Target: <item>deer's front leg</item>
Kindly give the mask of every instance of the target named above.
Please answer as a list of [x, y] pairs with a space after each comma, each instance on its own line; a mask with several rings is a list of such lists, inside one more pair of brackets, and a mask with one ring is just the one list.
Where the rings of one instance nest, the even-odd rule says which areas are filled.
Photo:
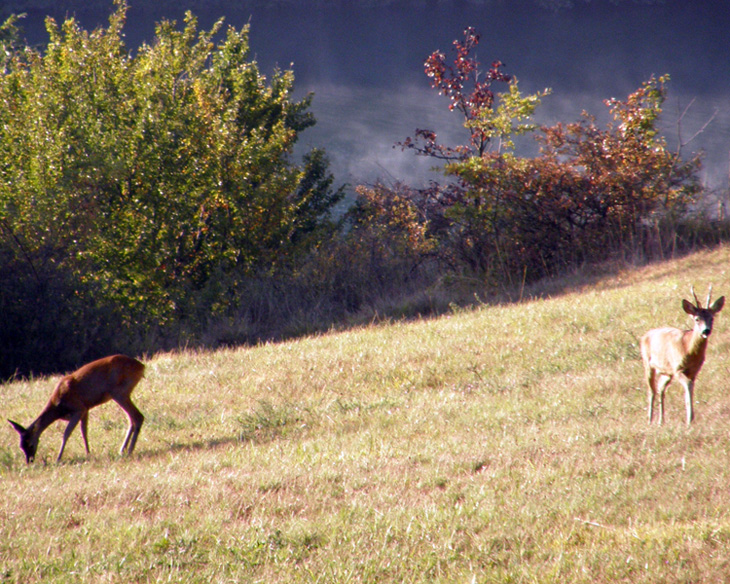
[[74, 412], [70, 418], [63, 435], [62, 442], [57, 458], [57, 462], [60, 462], [68, 439], [72, 433], [76, 426], [83, 417], [83, 412]]
[[666, 375], [660, 375], [657, 381], [658, 385], [659, 401], [659, 425], [662, 425], [664, 422], [664, 411], [665, 395], [666, 389], [673, 377]]
[[693, 398], [694, 382], [693, 380], [683, 376], [682, 381], [683, 386], [684, 384], [685, 392], [686, 420], [686, 424], [689, 426], [692, 422], [694, 418], [693, 403]]

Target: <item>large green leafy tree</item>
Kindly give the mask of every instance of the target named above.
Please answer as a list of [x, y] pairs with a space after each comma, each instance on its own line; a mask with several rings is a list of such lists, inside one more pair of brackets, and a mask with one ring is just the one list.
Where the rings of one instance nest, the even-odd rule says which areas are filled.
[[[293, 72], [277, 71], [267, 80], [250, 57], [247, 28], [223, 30], [222, 20], [209, 31], [199, 31], [195, 17], [188, 13], [182, 27], [165, 20], [157, 26], [154, 41], [131, 53], [122, 40], [127, 4], [119, 0], [107, 26], [88, 33], [73, 19], [47, 22], [49, 44], [42, 53], [18, 42], [17, 19], [8, 20], [0, 31], [0, 184], [1, 309], [14, 316], [3, 329], [2, 340], [26, 338], [33, 351], [67, 352], [66, 361], [79, 361], [99, 351], [125, 347], [119, 336], [174, 329], [177, 324], [227, 310], [236, 297], [238, 282], [257, 273], [271, 274], [294, 265], [300, 257], [328, 237], [335, 227], [329, 213], [343, 193], [332, 189], [325, 154], [315, 149], [298, 164], [293, 161], [292, 150], [300, 132], [313, 124], [309, 99], [293, 100]], [[12, 359], [12, 366], [27, 369], [17, 358]]]

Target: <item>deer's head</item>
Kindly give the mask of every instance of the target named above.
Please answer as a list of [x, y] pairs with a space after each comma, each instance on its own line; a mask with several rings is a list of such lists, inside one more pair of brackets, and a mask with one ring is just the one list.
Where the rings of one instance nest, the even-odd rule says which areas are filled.
[[20, 447], [25, 455], [27, 464], [29, 464], [34, 461], [39, 441], [39, 435], [31, 430], [25, 428], [16, 422], [8, 420], [13, 427], [20, 435]]
[[722, 296], [710, 305], [712, 288], [711, 286], [707, 298], [707, 307], [703, 308], [694, 291], [693, 287], [690, 288], [695, 301], [695, 305], [687, 300], [682, 300], [682, 305], [685, 312], [694, 318], [694, 329], [701, 337], [705, 339], [709, 337], [712, 331], [714, 317], [722, 308], [724, 304], [724, 296]]

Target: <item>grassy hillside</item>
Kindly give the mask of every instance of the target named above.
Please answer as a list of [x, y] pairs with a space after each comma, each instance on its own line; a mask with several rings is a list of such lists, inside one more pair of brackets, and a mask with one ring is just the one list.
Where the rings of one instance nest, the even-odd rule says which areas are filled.
[[[703, 300], [711, 282], [717, 295], [730, 293], [730, 247], [567, 288], [545, 299], [457, 312], [439, 319], [372, 327], [250, 349], [158, 355], [147, 360], [147, 375], [136, 390], [136, 402], [147, 417], [133, 458], [117, 457], [127, 420], [113, 403], [94, 410], [90, 417], [91, 458], [86, 460], [79, 430], [69, 440], [63, 465], [54, 464], [63, 426], [56, 423], [42, 437], [36, 464], [26, 466], [11, 427], [0, 433], [0, 582], [558, 582], [718, 582], [730, 572], [730, 482], [727, 378], [730, 347], [730, 314], [720, 313], [696, 391], [696, 422], [690, 431], [684, 425], [683, 395], [678, 385], [669, 389], [666, 424], [660, 428], [646, 425], [645, 394], [636, 339], [649, 327], [689, 323], [679, 304], [693, 282]], [[1, 386], [3, 416], [29, 423], [43, 406], [55, 380], [40, 379]]]

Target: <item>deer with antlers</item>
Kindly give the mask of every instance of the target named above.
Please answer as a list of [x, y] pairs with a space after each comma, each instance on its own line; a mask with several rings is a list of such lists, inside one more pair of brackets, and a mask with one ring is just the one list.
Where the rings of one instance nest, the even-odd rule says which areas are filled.
[[131, 401], [131, 392], [143, 376], [145, 367], [140, 361], [123, 355], [115, 355], [91, 362], [61, 379], [54, 389], [46, 406], [37, 418], [26, 429], [15, 421], [7, 420], [20, 435], [20, 445], [29, 465], [34, 460], [40, 436], [45, 429], [57, 420], [68, 420], [56, 462], [60, 461], [67, 441], [77, 424], [81, 421], [81, 431], [87, 455], [89, 451], [87, 436], [88, 413], [91, 409], [113, 399], [127, 414], [130, 425], [121, 449], [120, 454], [127, 450], [130, 455], [133, 451], [144, 419], [143, 415]]
[[693, 396], [695, 380], [704, 362], [709, 337], [712, 331], [714, 317], [722, 308], [725, 300], [723, 295], [710, 305], [712, 290], [711, 286], [707, 297], [706, 308], [703, 308], [691, 285], [691, 292], [696, 304], [682, 299], [682, 309], [694, 319], [694, 326], [692, 330], [682, 330], [672, 327], [667, 327], [650, 330], [641, 338], [640, 345], [648, 391], [648, 423], [652, 423], [655, 397], [659, 393], [659, 424], [663, 424], [665, 390], [675, 376], [685, 389], [686, 422], [689, 426], [694, 419]]

